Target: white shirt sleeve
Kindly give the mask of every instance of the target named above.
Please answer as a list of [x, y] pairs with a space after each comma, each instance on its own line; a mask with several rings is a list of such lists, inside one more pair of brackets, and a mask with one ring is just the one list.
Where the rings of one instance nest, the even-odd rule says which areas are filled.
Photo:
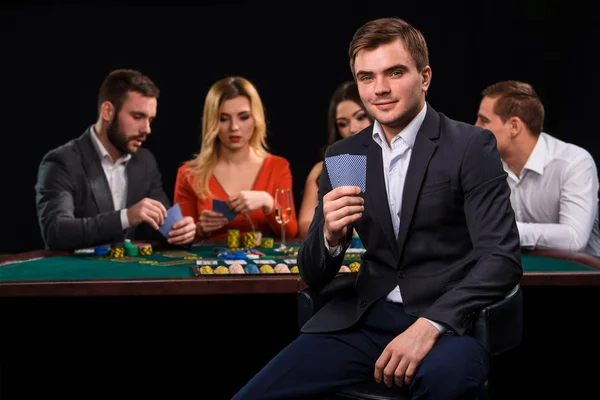
[[426, 320], [430, 323], [436, 328], [440, 331], [441, 334], [444, 334], [447, 330], [447, 328], [442, 325], [427, 318], [423, 317]]
[[598, 178], [594, 161], [589, 156], [578, 160], [565, 169], [562, 177], [563, 181], [560, 194], [559, 223], [526, 223], [517, 221], [517, 227], [519, 232], [521, 246], [527, 248], [544, 248], [577, 252], [585, 249], [592, 231], [598, 204]]
[[325, 230], [323, 230], [324, 239], [324, 243], [326, 248], [329, 252], [332, 257], [337, 257], [341, 252], [343, 248], [343, 242], [340, 242], [338, 245], [330, 247], [328, 244], [327, 239], [325, 234]]
[[122, 209], [120, 212], [120, 217], [122, 228], [122, 230], [125, 230], [132, 226], [131, 225], [128, 219], [127, 213], [127, 209]]

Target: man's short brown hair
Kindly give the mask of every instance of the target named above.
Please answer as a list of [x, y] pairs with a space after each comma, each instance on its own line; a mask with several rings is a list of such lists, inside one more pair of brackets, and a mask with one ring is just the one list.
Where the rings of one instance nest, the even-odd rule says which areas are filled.
[[127, 69], [119, 69], [111, 72], [104, 80], [100, 89], [98, 97], [98, 110], [105, 101], [110, 101], [118, 112], [120, 109], [129, 91], [137, 92], [144, 96], [158, 98], [160, 93], [158, 88], [150, 78], [138, 71]]
[[349, 47], [349, 51], [350, 67], [353, 75], [355, 75], [354, 64], [357, 53], [361, 50], [366, 49], [374, 49], [381, 45], [390, 43], [396, 40], [400, 39], [405, 43], [409, 53], [415, 61], [417, 69], [420, 71], [429, 64], [427, 43], [421, 32], [404, 20], [399, 18], [383, 18], [368, 22], [359, 28], [354, 35]]
[[505, 122], [512, 117], [517, 117], [521, 119], [534, 136], [539, 136], [542, 131], [545, 114], [543, 105], [535, 90], [530, 84], [513, 80], [509, 80], [496, 83], [489, 86], [481, 92], [482, 96], [496, 99], [493, 111]]

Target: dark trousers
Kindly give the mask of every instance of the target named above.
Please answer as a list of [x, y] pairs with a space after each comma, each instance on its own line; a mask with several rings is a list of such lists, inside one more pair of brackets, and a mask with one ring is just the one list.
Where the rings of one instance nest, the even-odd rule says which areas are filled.
[[[362, 321], [354, 328], [340, 332], [316, 334], [302, 334], [275, 357], [234, 396], [233, 400], [255, 400], [309, 398], [316, 395], [331, 393], [342, 386], [374, 380], [374, 365], [385, 347], [391, 340], [410, 326], [417, 319], [406, 314], [402, 305], [388, 302], [383, 299], [376, 303], [366, 312]], [[490, 358], [486, 350], [471, 336], [442, 335], [422, 361], [409, 388], [411, 399], [477, 399], [489, 372]]]

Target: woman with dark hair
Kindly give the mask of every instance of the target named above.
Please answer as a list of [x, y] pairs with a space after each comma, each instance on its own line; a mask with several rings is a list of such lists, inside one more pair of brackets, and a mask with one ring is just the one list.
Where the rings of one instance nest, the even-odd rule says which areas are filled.
[[[330, 101], [328, 113], [328, 138], [327, 147], [338, 140], [351, 136], [371, 125], [372, 121], [363, 104], [360, 98], [357, 86], [354, 81], [347, 81], [340, 84], [334, 92]], [[301, 207], [299, 212], [298, 221], [298, 227], [299, 237], [305, 237], [307, 233], [313, 218], [315, 208], [318, 202], [318, 180], [321, 174], [323, 166], [323, 161], [321, 160], [313, 166], [306, 180]]]

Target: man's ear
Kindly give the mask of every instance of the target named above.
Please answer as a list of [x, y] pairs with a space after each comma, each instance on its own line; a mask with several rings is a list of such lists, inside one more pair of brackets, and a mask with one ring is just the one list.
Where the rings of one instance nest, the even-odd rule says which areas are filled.
[[109, 101], [104, 101], [101, 105], [100, 111], [102, 119], [106, 121], [112, 121], [114, 117], [115, 112], [115, 108], [113, 104]]
[[422, 81], [422, 91], [426, 94], [430, 85], [432, 76], [432, 71], [430, 67], [429, 66], [425, 66], [421, 71]]
[[522, 133], [524, 126], [525, 126], [523, 122], [519, 117], [513, 116], [514, 117], [510, 117], [508, 121], [507, 121], [509, 128], [510, 137], [513, 138], [517, 137], [518, 135]]

